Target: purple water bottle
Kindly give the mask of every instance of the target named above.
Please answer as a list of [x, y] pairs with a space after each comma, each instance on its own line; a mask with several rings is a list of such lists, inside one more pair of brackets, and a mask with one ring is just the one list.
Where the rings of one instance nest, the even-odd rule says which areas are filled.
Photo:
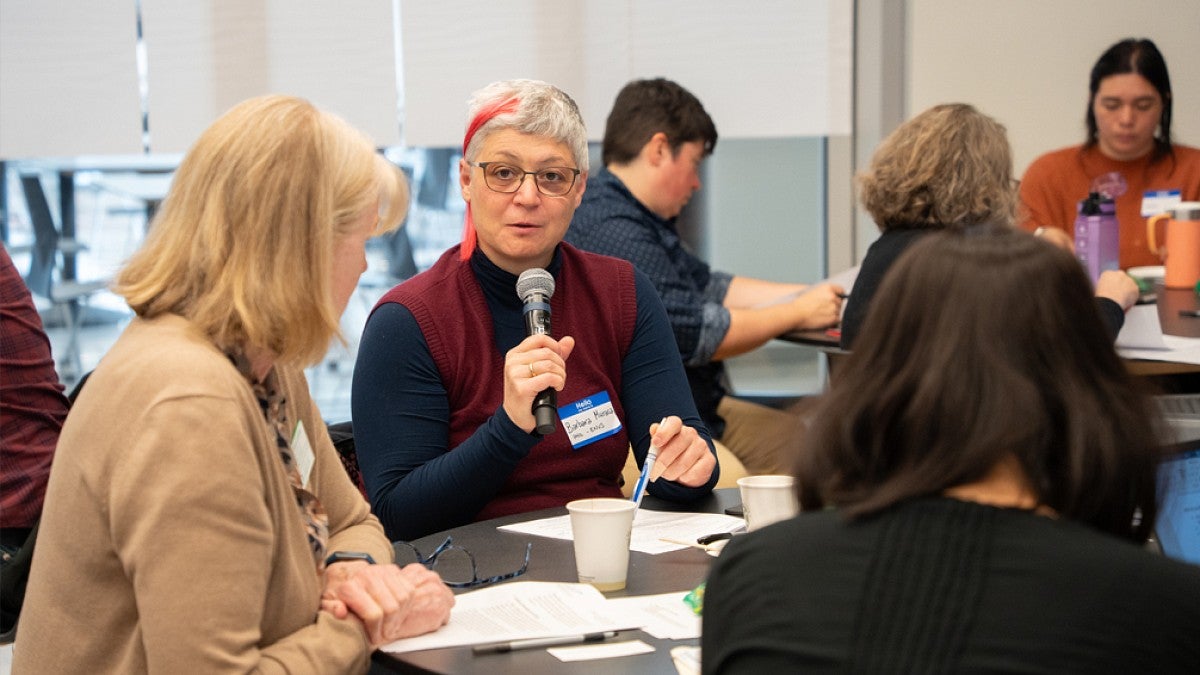
[[1115, 203], [1110, 197], [1092, 191], [1087, 198], [1079, 202], [1075, 224], [1075, 253], [1094, 284], [1104, 270], [1119, 270], [1119, 227], [1115, 211]]

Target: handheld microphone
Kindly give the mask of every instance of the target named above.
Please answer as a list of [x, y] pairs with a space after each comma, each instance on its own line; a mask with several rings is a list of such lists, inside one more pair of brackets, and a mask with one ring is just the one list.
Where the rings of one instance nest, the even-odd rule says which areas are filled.
[[[551, 309], [549, 303], [555, 289], [555, 282], [553, 276], [542, 268], [531, 268], [521, 273], [516, 284], [516, 293], [524, 304], [523, 310], [527, 335], [545, 334], [549, 335], [551, 331]], [[556, 391], [552, 388], [546, 388], [537, 394], [532, 403], [532, 412], [535, 418], [535, 430], [541, 437], [554, 433], [557, 419], [557, 404]]]

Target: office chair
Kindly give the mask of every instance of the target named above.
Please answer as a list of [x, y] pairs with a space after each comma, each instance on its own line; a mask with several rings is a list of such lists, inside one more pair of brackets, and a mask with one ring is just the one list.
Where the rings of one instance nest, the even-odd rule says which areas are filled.
[[65, 370], [72, 374], [79, 374], [82, 370], [79, 343], [79, 333], [87, 303], [91, 296], [108, 287], [109, 279], [83, 281], [63, 279], [59, 264], [59, 255], [72, 258], [88, 248], [73, 238], [63, 238], [55, 224], [39, 177], [35, 174], [22, 174], [20, 178], [34, 233], [34, 242], [29, 273], [24, 280], [33, 295], [46, 299], [60, 313], [68, 333], [68, 343], [63, 355]]

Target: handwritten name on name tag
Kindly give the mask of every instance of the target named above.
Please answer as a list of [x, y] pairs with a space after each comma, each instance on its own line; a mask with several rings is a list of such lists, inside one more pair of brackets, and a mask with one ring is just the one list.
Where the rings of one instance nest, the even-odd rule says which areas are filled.
[[605, 390], [560, 407], [558, 408], [560, 421], [570, 440], [573, 448], [577, 450], [593, 442], [616, 434], [623, 426], [617, 416], [609, 395]]

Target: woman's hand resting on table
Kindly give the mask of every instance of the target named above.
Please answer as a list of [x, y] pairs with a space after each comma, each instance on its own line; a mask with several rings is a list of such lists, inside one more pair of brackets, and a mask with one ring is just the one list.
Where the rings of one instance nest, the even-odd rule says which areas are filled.
[[416, 563], [403, 567], [392, 564], [371, 565], [365, 561], [337, 562], [327, 567], [324, 574], [325, 584], [321, 600], [321, 609], [341, 619], [351, 618], [362, 625], [372, 646], [376, 647], [398, 639], [428, 633], [446, 624], [455, 601], [453, 594], [443, 583], [438, 574]]

